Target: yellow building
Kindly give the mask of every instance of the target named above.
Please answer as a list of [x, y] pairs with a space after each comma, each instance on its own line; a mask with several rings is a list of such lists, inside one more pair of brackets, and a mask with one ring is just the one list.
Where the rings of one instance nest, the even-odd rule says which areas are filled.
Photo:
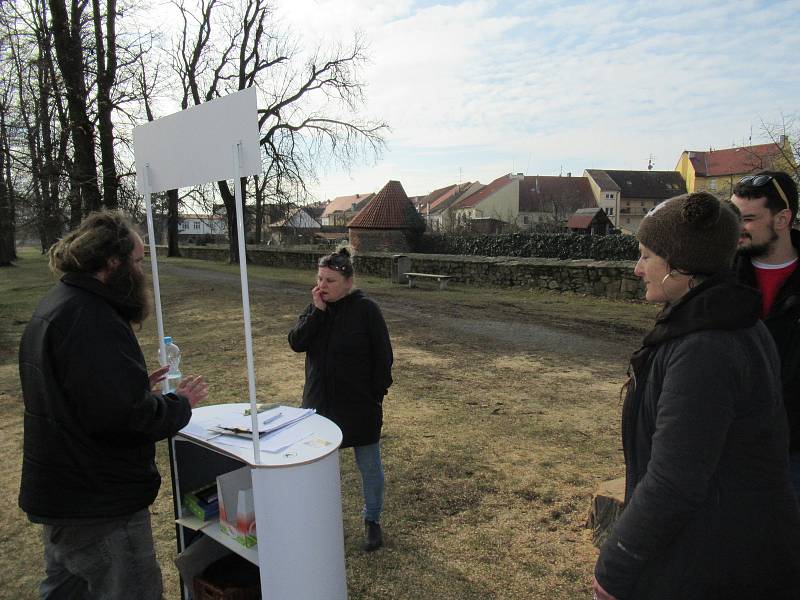
[[[674, 169], [683, 176], [688, 192], [707, 191], [725, 199], [730, 197], [732, 189], [743, 176], [762, 170], [783, 170], [789, 172], [796, 166], [788, 139], [782, 135], [778, 143], [773, 143], [715, 150], [701, 151], [683, 151]], [[787, 158], [791, 162], [787, 164]]]

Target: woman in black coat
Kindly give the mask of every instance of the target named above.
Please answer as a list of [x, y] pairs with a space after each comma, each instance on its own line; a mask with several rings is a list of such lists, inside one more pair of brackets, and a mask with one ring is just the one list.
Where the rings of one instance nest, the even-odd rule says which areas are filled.
[[357, 464], [361, 474], [364, 498], [365, 551], [375, 550], [382, 545], [382, 531], [379, 523], [384, 494], [384, 476], [380, 450], [380, 436], [382, 424], [382, 402], [392, 382], [391, 371], [393, 356], [387, 327], [377, 304], [353, 286], [353, 267], [350, 250], [346, 247], [319, 260], [317, 284], [312, 290], [312, 302], [301, 315], [288, 337], [291, 348], [296, 352], [306, 352], [303, 407], [312, 408], [338, 425], [343, 433], [342, 447], [353, 447]]
[[633, 354], [622, 418], [622, 435], [626, 466], [626, 507], [600, 552], [593, 585], [596, 599], [677, 600], [800, 599], [800, 512], [791, 491], [788, 467], [788, 430], [782, 402], [778, 355], [768, 331], [759, 319], [760, 299], [758, 292], [733, 281], [728, 269], [736, 249], [740, 228], [736, 209], [703, 192], [668, 199], [644, 217], [638, 233], [641, 255], [634, 272], [645, 281], [647, 301], [666, 304], [642, 348]]

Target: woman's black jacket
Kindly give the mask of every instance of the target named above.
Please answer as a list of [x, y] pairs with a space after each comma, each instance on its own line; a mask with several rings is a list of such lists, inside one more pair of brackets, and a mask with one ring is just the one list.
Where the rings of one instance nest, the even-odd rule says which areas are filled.
[[303, 407], [312, 408], [338, 425], [343, 433], [342, 447], [369, 445], [379, 440], [383, 420], [382, 401], [392, 382], [391, 371], [393, 356], [388, 330], [379, 307], [360, 290], [356, 290], [339, 300], [328, 304], [324, 311], [310, 304], [300, 316], [297, 323], [288, 336], [290, 346], [296, 352], [305, 352], [305, 383], [303, 395]]
[[605, 590], [621, 600], [678, 599], [727, 600], [759, 598], [800, 599], [800, 513], [790, 486], [788, 468], [788, 428], [781, 398], [780, 363], [772, 338], [758, 318], [761, 297], [751, 288], [720, 277], [708, 280], [665, 309], [631, 361], [632, 378], [623, 407], [622, 433], [626, 464], [626, 506], [609, 539], [603, 544], [594, 574]]

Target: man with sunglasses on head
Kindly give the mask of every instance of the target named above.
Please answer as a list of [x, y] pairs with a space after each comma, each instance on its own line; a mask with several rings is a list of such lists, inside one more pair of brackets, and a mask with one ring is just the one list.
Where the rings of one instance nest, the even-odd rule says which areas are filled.
[[742, 282], [758, 288], [762, 294], [762, 317], [776, 344], [781, 358], [782, 386], [790, 430], [790, 466], [795, 494], [800, 500], [800, 269], [797, 264], [800, 253], [800, 232], [791, 228], [797, 215], [798, 203], [797, 185], [788, 174], [778, 171], [764, 171], [757, 174], [743, 177], [733, 189], [731, 201], [741, 211], [742, 229], [736, 266], [737, 277]]

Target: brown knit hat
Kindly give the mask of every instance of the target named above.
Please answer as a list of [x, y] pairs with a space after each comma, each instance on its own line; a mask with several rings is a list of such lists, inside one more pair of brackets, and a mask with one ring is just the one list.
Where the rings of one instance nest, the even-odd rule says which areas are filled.
[[642, 221], [636, 236], [643, 245], [668, 262], [671, 267], [686, 273], [710, 275], [729, 268], [736, 251], [741, 228], [739, 215], [729, 204], [720, 202], [717, 198], [706, 192], [694, 192], [665, 200], [648, 213]]

